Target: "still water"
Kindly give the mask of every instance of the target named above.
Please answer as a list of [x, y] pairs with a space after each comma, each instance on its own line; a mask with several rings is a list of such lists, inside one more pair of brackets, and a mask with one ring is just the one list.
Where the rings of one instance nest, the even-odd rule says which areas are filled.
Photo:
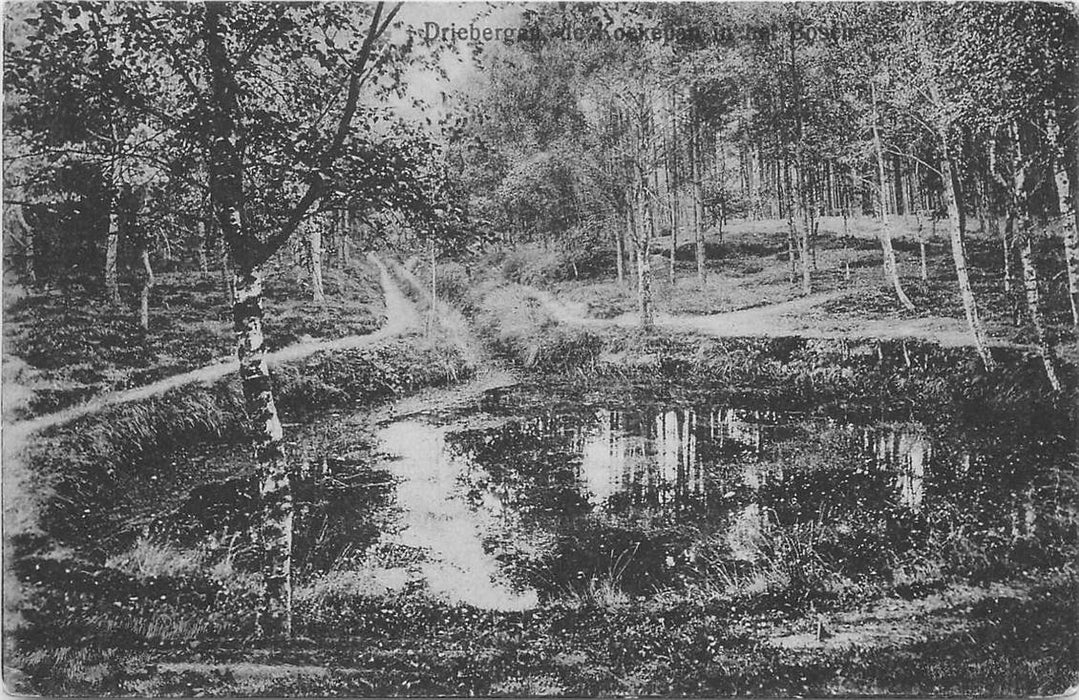
[[[600, 595], [613, 599], [709, 586], [738, 586], [770, 565], [788, 578], [823, 572], [845, 581], [901, 579], [904, 571], [933, 570], [968, 580], [1066, 564], [1077, 554], [1074, 524], [1074, 429], [1071, 416], [1038, 407], [990, 412], [979, 407], [881, 408], [848, 414], [833, 406], [794, 412], [769, 405], [732, 403], [696, 387], [667, 384], [655, 387], [574, 387], [524, 384], [454, 399], [447, 405], [420, 402], [423, 412], [375, 423], [369, 412], [329, 415], [287, 428], [295, 497], [294, 570], [298, 595], [315, 595], [333, 579], [360, 593], [416, 592], [443, 600], [497, 610], [523, 610], [553, 599]], [[261, 564], [258, 544], [251, 536], [258, 518], [256, 469], [243, 445], [207, 445], [163, 454], [145, 468], [150, 477], [119, 482], [101, 472], [74, 478], [43, 521], [57, 541], [112, 567], [140, 562], [139, 542], [197, 552], [203, 561], [256, 572]]]
[[675, 404], [633, 397], [632, 403], [613, 400], [546, 405], [540, 388], [521, 387], [486, 397], [477, 408], [450, 416], [416, 416], [379, 427], [376, 438], [382, 455], [375, 466], [394, 476], [393, 526], [384, 529], [373, 549], [397, 546], [420, 554], [407, 568], [409, 579], [439, 598], [495, 609], [523, 609], [553, 597], [580, 594], [603, 586], [628, 596], [681, 587], [716, 570], [752, 564], [775, 550], [773, 534], [804, 526], [818, 533], [818, 549], [849, 577], [886, 574], [897, 559], [934, 546], [943, 530], [1013, 542], [1036, 535], [1045, 509], [1060, 508], [1054, 466], [1062, 463], [1068, 442], [1035, 421], [999, 423], [942, 416], [938, 423], [868, 421], [708, 403], [708, 396]]

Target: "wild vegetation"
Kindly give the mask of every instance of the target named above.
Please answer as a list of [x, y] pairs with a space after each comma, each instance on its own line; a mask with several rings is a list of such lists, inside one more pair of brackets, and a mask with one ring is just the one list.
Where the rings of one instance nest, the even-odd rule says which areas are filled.
[[4, 338], [5, 684], [16, 693], [149, 695], [622, 695], [1053, 694], [1075, 685], [1079, 478], [1075, 426], [1079, 323], [1079, 14], [1051, 3], [846, 4], [601, 3], [444, 8], [376, 3], [36, 3], [4, 7]]

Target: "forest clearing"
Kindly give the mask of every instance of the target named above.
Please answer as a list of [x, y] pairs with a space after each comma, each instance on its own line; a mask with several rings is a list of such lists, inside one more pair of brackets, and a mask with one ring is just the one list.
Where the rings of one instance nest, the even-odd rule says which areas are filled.
[[4, 687], [12, 694], [111, 696], [618, 696], [1053, 695], [1079, 686], [1079, 429], [1079, 12], [1053, 3], [140, 3], [8, 3], [4, 9], [3, 488], [4, 492]]

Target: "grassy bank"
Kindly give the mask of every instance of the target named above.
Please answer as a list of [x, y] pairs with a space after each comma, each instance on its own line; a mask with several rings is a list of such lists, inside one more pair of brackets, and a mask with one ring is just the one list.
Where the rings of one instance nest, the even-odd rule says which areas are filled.
[[[139, 327], [136, 313], [128, 307], [113, 308], [101, 301], [101, 291], [95, 284], [75, 281], [62, 288], [29, 290], [6, 287], [4, 355], [5, 420], [19, 420], [55, 411], [107, 392], [140, 386], [232, 356], [235, 343], [226, 289], [220, 275], [185, 272], [161, 273], [153, 289], [149, 330]], [[271, 351], [308, 338], [328, 339], [370, 332], [384, 323], [384, 307], [377, 269], [362, 261], [344, 269], [325, 270], [326, 304], [316, 304], [293, 270], [277, 270], [268, 275], [265, 290], [265, 331], [267, 346]], [[129, 303], [138, 290], [123, 288], [124, 301]]]
[[[964, 320], [949, 243], [942, 227], [932, 236], [926, 222], [926, 279], [922, 280], [917, 229], [913, 219], [895, 219], [891, 224], [899, 272], [915, 310], [901, 306], [883, 272], [879, 221], [860, 219], [845, 227], [841, 220], [824, 220], [815, 245], [811, 274], [813, 292], [831, 296], [808, 310], [819, 322], [856, 332], [862, 322], [883, 320], [900, 322], [934, 318]], [[729, 221], [721, 237], [716, 229], [705, 234], [707, 280], [703, 286], [698, 281], [693, 242], [678, 244], [675, 257], [676, 283], [670, 282], [670, 238], [657, 238], [652, 251], [652, 290], [656, 312], [677, 315], [710, 315], [796, 300], [802, 295], [797, 278], [792, 282], [785, 221]], [[474, 270], [476, 277], [494, 276], [505, 281], [542, 289], [578, 306], [592, 318], [607, 319], [637, 312], [634, 270], [627, 267], [628, 282], [617, 282], [613, 252], [601, 245], [576, 254], [534, 246], [520, 246], [512, 250], [491, 252]], [[1026, 316], [1020, 280], [1013, 278], [1011, 294], [1004, 291], [1002, 280], [1003, 259], [999, 241], [990, 237], [970, 236], [967, 241], [968, 265], [981, 316], [991, 337], [1004, 342], [1033, 343], [1033, 327]], [[1074, 339], [1059, 231], [1053, 236], [1035, 237], [1034, 260], [1043, 277], [1040, 285], [1043, 309], [1051, 335], [1067, 348]]]
[[[257, 482], [247, 446], [242, 393], [236, 377], [209, 385], [189, 385], [152, 398], [107, 408], [36, 436], [4, 467], [7, 490], [5, 506], [14, 512], [33, 514], [17, 532], [7, 529], [9, 568], [18, 579], [7, 581], [6, 604], [18, 614], [6, 636], [8, 648], [9, 689], [57, 694], [118, 692], [119, 678], [138, 678], [147, 659], [189, 655], [195, 647], [228, 648], [251, 641], [259, 595], [259, 551], [251, 533], [256, 522]], [[335, 425], [335, 417], [420, 388], [447, 384], [468, 376], [474, 369], [445, 338], [409, 334], [371, 347], [313, 354], [303, 361], [272, 367], [279, 410], [286, 426], [297, 504], [297, 576], [326, 555], [326, 543], [310, 541], [311, 519], [362, 503], [372, 495], [367, 482], [386, 478], [370, 470], [369, 459], [332, 451], [312, 456], [306, 431], [295, 423]], [[343, 479], [350, 487], [314, 488], [313, 482], [338, 484]]]
[[[821, 340], [801, 338], [710, 338], [690, 333], [643, 333], [635, 329], [569, 325], [554, 318], [531, 287], [491, 279], [476, 286], [464, 305], [481, 337], [501, 356], [545, 375], [558, 374], [577, 381], [639, 383], [691, 381], [718, 394], [746, 399], [756, 397], [785, 402], [789, 407], [833, 405], [843, 408], [873, 406], [908, 407], [912, 412], [936, 410], [942, 403], [955, 402], [1006, 406], [1018, 412], [1050, 395], [1037, 357], [1006, 349], [994, 350], [1002, 364], [998, 371], [986, 374], [972, 348], [948, 348], [922, 341]], [[1075, 368], [1067, 364], [1061, 369], [1069, 391], [1052, 399], [1061, 410], [1068, 411], [1075, 386]]]

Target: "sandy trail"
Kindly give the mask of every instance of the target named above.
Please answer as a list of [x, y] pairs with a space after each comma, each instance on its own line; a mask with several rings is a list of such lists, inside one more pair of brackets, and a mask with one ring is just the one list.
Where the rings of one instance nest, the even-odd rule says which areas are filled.
[[[783, 302], [713, 314], [695, 316], [658, 313], [654, 316], [657, 329], [680, 332], [690, 332], [717, 337], [798, 337], [823, 339], [872, 340], [926, 340], [948, 347], [974, 346], [974, 338], [964, 320], [950, 317], [934, 316], [911, 319], [854, 319], [837, 317], [818, 307], [823, 304], [850, 295], [849, 289], [817, 293]], [[545, 291], [535, 289], [535, 296], [557, 322], [589, 327], [635, 327], [640, 324], [636, 313], [626, 313], [611, 319], [590, 318], [583, 304], [566, 302]], [[991, 339], [992, 346], [1037, 350], [1034, 346]]]
[[[186, 372], [174, 375], [150, 384], [126, 390], [108, 393], [64, 410], [5, 426], [4, 437], [13, 442], [39, 431], [69, 422], [111, 406], [121, 405], [159, 395], [175, 388], [195, 383], [211, 383], [238, 371], [238, 360], [234, 357]], [[406, 298], [380, 258], [370, 253], [369, 260], [378, 267], [385, 301], [386, 324], [376, 332], [330, 340], [314, 340], [297, 343], [268, 354], [267, 359], [271, 365], [298, 360], [318, 352], [349, 349], [367, 346], [400, 334], [419, 325], [420, 317], [413, 303]]]

